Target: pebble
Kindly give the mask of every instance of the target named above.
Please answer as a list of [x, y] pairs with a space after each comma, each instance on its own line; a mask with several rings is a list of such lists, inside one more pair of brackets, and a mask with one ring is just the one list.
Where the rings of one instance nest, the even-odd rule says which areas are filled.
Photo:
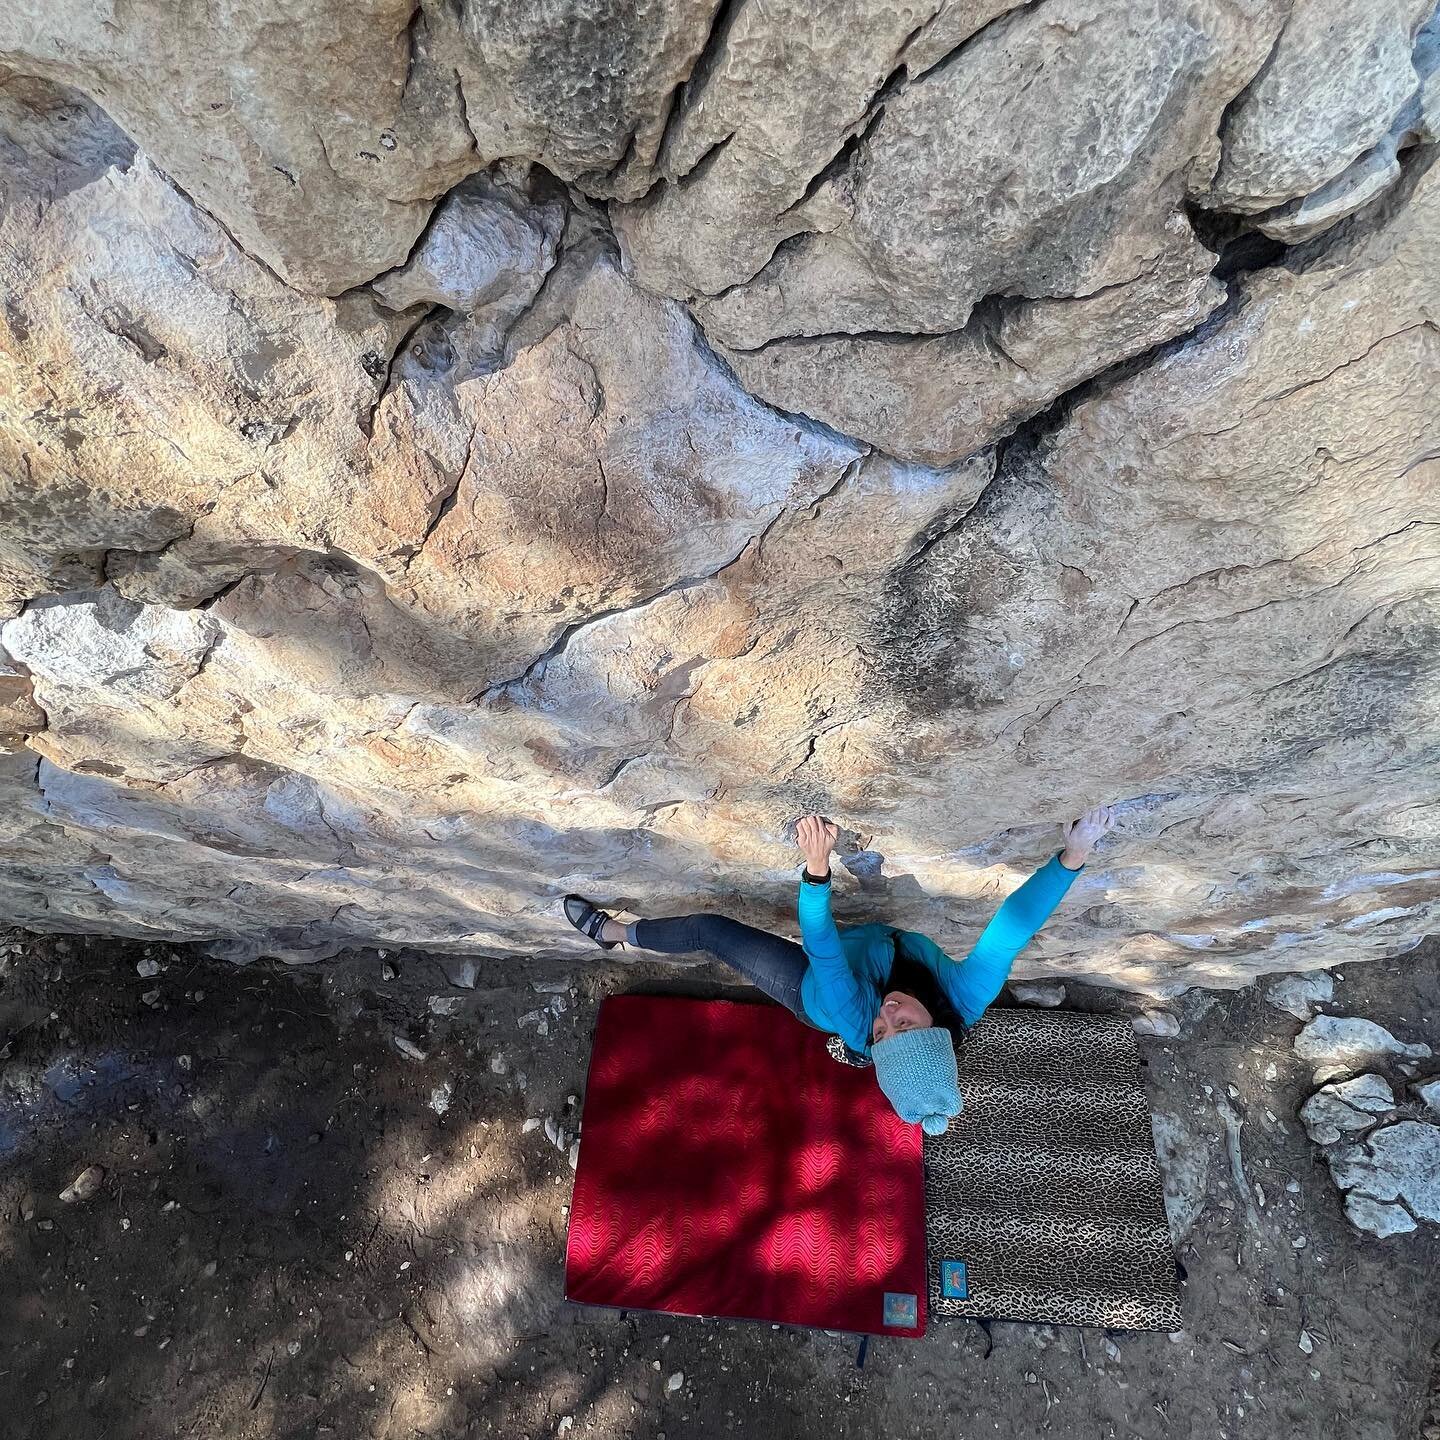
[[1333, 980], [1329, 974], [1312, 972], [1285, 976], [1271, 984], [1266, 993], [1267, 1002], [1304, 1022], [1311, 1018], [1317, 1005], [1333, 999]]
[[141, 998], [142, 1002], [151, 1007], [158, 1005], [162, 991], [158, 987], [142, 994]]
[[683, 1386], [684, 1380], [683, 1372], [678, 1371], [671, 1374], [668, 1378], [666, 1388], [668, 1392], [672, 1393], [679, 1390]]
[[382, 980], [388, 982], [393, 981], [398, 978], [398, 972], [394, 966], [386, 961], [382, 966]]
[[557, 1425], [556, 1434], [564, 1434], [572, 1428], [574, 1421], [574, 1417], [567, 1414], [560, 1417]]
[[541, 1128], [541, 1119], [534, 1117], [526, 1119], [523, 1123], [521, 1129], [523, 1134], [530, 1133]]
[[287, 1350], [290, 1356], [297, 1356], [302, 1346], [298, 1340], [291, 1340], [287, 1346]]
[[452, 1015], [457, 1012], [464, 1003], [464, 997], [431, 995], [428, 1000], [428, 1008], [431, 1014], [446, 1016]]
[[430, 1107], [434, 1113], [440, 1116], [445, 1115], [450, 1107], [453, 1094], [453, 1085], [447, 1080], [432, 1090], [430, 1100]]
[[1109, 1360], [1116, 1362], [1121, 1359], [1121, 1352], [1118, 1346], [1112, 1340], [1106, 1339], [1105, 1344], [1105, 1351]]
[[1307, 1330], [1302, 1329], [1299, 1336], [1298, 1347], [1301, 1351], [1307, 1355], [1313, 1353], [1314, 1346], [1312, 1338]]
[[1169, 1012], [1156, 1010], [1144, 1012], [1131, 1018], [1132, 1029], [1139, 1035], [1161, 1037], [1177, 1037], [1180, 1033], [1180, 1024], [1178, 1018]]
[[162, 968], [157, 960], [146, 958], [139, 961], [136, 966], [137, 974], [143, 978], [152, 978], [160, 973]]
[[396, 1049], [409, 1058], [422, 1062], [428, 1058], [426, 1052], [403, 1035], [396, 1034], [392, 1039]]
[[81, 1172], [60, 1194], [59, 1199], [67, 1204], [86, 1201], [99, 1191], [105, 1175], [103, 1167], [92, 1165]]

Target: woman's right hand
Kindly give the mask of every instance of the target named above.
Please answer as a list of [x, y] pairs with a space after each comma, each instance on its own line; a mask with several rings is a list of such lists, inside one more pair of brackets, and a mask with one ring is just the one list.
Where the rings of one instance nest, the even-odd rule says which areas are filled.
[[838, 838], [838, 827], [817, 815], [808, 815], [797, 821], [796, 834], [797, 843], [804, 856], [808, 872], [818, 878], [829, 873], [829, 856]]
[[1106, 805], [1089, 808], [1078, 819], [1063, 827], [1064, 847], [1060, 862], [1070, 869], [1079, 869], [1087, 860], [1099, 840], [1114, 827], [1115, 822], [1114, 807]]

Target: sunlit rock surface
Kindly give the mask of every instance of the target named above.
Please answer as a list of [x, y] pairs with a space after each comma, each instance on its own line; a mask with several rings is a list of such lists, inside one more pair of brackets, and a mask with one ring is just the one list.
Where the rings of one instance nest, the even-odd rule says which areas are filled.
[[84, 5], [22, 5], [0, 17], [0, 895], [18, 924], [202, 940], [224, 955], [317, 960], [353, 944], [589, 954], [558, 909], [573, 888], [636, 914], [710, 908], [793, 929], [793, 816], [814, 807], [842, 822], [841, 919], [884, 916], [963, 954], [1002, 896], [1053, 851], [1061, 820], [1108, 799], [1121, 821], [1019, 968], [1163, 990], [1404, 951], [1440, 917], [1440, 273], [1440, 176], [1434, 172], [1433, 24], [1418, 3], [1363, 7], [1375, 43], [1336, 60], [1320, 40], [1347, 6], [1260, 0], [1185, 5], [848, 3], [841, 18], [793, 5], [401, 5], [305, 0], [283, 38], [258, 5], [225, 22], [142, 3], [102, 26]]

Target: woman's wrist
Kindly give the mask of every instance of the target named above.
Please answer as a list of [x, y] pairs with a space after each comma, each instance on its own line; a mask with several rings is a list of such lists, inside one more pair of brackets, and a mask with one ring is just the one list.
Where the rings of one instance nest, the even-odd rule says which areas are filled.
[[1066, 847], [1059, 855], [1059, 860], [1062, 867], [1074, 871], [1081, 869], [1088, 859], [1088, 852], [1081, 852], [1073, 851], [1070, 847]]
[[823, 883], [830, 879], [830, 868], [827, 861], [815, 862], [807, 858], [804, 868], [804, 877], [814, 883]]

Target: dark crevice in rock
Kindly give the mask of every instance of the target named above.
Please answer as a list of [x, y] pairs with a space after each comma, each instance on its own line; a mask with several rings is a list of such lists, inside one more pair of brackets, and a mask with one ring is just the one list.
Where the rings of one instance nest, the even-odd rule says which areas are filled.
[[377, 306], [387, 310], [392, 309], [372, 288], [375, 283], [403, 270], [412, 263], [429, 238], [445, 201], [458, 189], [466, 184], [476, 172], [472, 172], [437, 197], [424, 224], [410, 245], [404, 258], [396, 264], [376, 273], [368, 279], [351, 286], [332, 297], [337, 300], [365, 291], [369, 291]]
[[431, 514], [427, 521], [425, 530], [412, 549], [402, 559], [407, 572], [415, 557], [422, 552], [425, 546], [440, 525], [456, 506], [461, 486], [470, 467], [478, 434], [478, 422], [471, 430], [464, 458], [451, 484], [436, 496]]
[[1236, 277], [1282, 264], [1293, 247], [1263, 234], [1252, 226], [1254, 217], [1208, 208], [1195, 201], [1188, 201], [1184, 208], [1187, 221], [1200, 243], [1217, 256], [1211, 271], [1216, 279], [1227, 284]]
[[707, 361], [754, 403], [781, 417], [804, 432], [821, 438], [832, 443], [850, 447], [863, 453], [879, 453], [868, 443], [845, 434], [822, 422], [802, 413], [790, 411], [756, 396], [743, 385], [728, 362], [713, 347], [697, 322], [692, 317], [694, 342]]
[[1027, 0], [997, 16], [967, 36], [925, 69], [917, 71], [913, 77], [913, 82], [918, 83], [943, 73], [964, 57], [967, 51], [983, 37], [994, 31], [1002, 33], [1015, 25], [1026, 14], [1044, 4], [1046, 0]]
[[421, 1], [417, 0], [406, 24], [404, 33], [407, 55], [406, 73], [401, 88], [400, 97], [402, 104], [409, 90], [420, 55], [421, 33], [425, 27], [426, 19]]
[[[573, 191], [568, 192], [570, 211], [564, 231], [556, 243], [555, 259], [527, 307], [510, 323], [504, 338], [501, 367], [508, 367], [520, 353], [542, 342], [568, 318], [574, 293], [597, 262], [603, 259], [621, 264], [620, 249], [605, 209]], [[539, 172], [551, 180], [548, 172]]]
[[469, 135], [473, 152], [480, 161], [484, 162], [485, 158], [481, 151], [479, 140], [469, 117], [467, 100], [465, 94], [463, 78], [457, 67], [454, 71], [454, 83], [459, 116]]
[[657, 168], [673, 182], [692, 174], [715, 152], [712, 148], [690, 171], [674, 174], [669, 172], [666, 161], [676, 128], [685, 115], [694, 109], [710, 80], [737, 15], [748, 0], [721, 0], [712, 14], [708, 35], [687, 76], [672, 95], [661, 140], [656, 153]]
[[[118, 559], [127, 559], [136, 565], [145, 560], [152, 564], [167, 555], [173, 547], [193, 537], [201, 516], [197, 514], [183, 523], [183, 528], [154, 548], [108, 548], [102, 552], [98, 566], [98, 577], [101, 585], [113, 583], [117, 578], [112, 569], [112, 563]], [[177, 519], [184, 519], [177, 514]]]
[[1249, 231], [1238, 235], [1220, 248], [1212, 273], [1217, 280], [1227, 284], [1237, 277], [1282, 264], [1290, 247], [1258, 231]]
[[[801, 231], [783, 237], [776, 245], [764, 262], [751, 274], [713, 293], [691, 297], [692, 303], [697, 300], [709, 303], [718, 303], [736, 291], [743, 289], [762, 277], [767, 269], [783, 254], [804, 244], [812, 232]], [[654, 291], [662, 294], [662, 298], [673, 298]]]
[[748, 536], [735, 554], [712, 570], [678, 579], [649, 594], [626, 603], [600, 610], [566, 625], [552, 643], [517, 675], [491, 683], [468, 698], [467, 703], [483, 704], [502, 697], [534, 680], [542, 678], [548, 663], [562, 654], [576, 635], [590, 626], [618, 615], [643, 609], [663, 599], [717, 579], [740, 562], [752, 548], [758, 551], [771, 531], [789, 512], [781, 505], [761, 530]]
[[791, 213], [813, 199], [826, 184], [841, 177], [848, 171], [882, 119], [886, 102], [903, 82], [909, 71], [902, 64], [884, 82], [873, 98], [860, 124], [852, 130], [835, 153], [808, 182], [801, 196], [777, 218], [782, 221]]
[[239, 253], [258, 266], [280, 285], [289, 290], [296, 289], [263, 258], [246, 247], [226, 222], [208, 208], [166, 171], [146, 152], [150, 163], [176, 193], [197, 211], [217, 226]]
[[223, 583], [220, 587], [200, 601], [193, 608], [205, 610], [211, 609], [252, 576], [263, 574], [278, 568], [278, 565], [262, 566], [246, 570]]
[[1331, 251], [1354, 244], [1385, 229], [1398, 214], [1408, 206], [1416, 186], [1440, 157], [1440, 145], [1422, 144], [1411, 147], [1398, 157], [1401, 168], [1400, 177], [1370, 203], [1322, 233], [1291, 248], [1292, 268], [1299, 270], [1309, 268]]
[[974, 514], [983, 514], [992, 497], [992, 491], [1002, 477], [997, 446], [996, 464], [989, 480], [975, 499], [961, 509], [950, 507], [940, 512], [920, 531], [910, 551], [895, 568], [897, 572], [912, 570], [920, 565], [933, 548], [958, 529]]
[[1262, 62], [1246, 83], [1223, 108], [1216, 124], [1216, 136], [1218, 143], [1217, 175], [1223, 163], [1226, 133], [1233, 116], [1240, 106], [1246, 102], [1255, 87], [1265, 76], [1273, 64], [1289, 23], [1290, 15], [1287, 11]]
[[425, 308], [400, 336], [389, 356], [376, 395], [367, 412], [358, 418], [358, 425], [361, 432], [367, 439], [373, 438], [376, 419], [379, 410], [389, 394], [396, 379], [395, 370], [402, 353], [407, 349], [418, 330], [438, 312], [445, 311], [445, 306], [433, 305]]
[[827, 332], [816, 334], [803, 334], [774, 336], [752, 347], [728, 346], [735, 354], [756, 355], [775, 348], [795, 349], [851, 341], [881, 344], [907, 344], [961, 332], [940, 332], [936, 334], [910, 331], [855, 330]]

